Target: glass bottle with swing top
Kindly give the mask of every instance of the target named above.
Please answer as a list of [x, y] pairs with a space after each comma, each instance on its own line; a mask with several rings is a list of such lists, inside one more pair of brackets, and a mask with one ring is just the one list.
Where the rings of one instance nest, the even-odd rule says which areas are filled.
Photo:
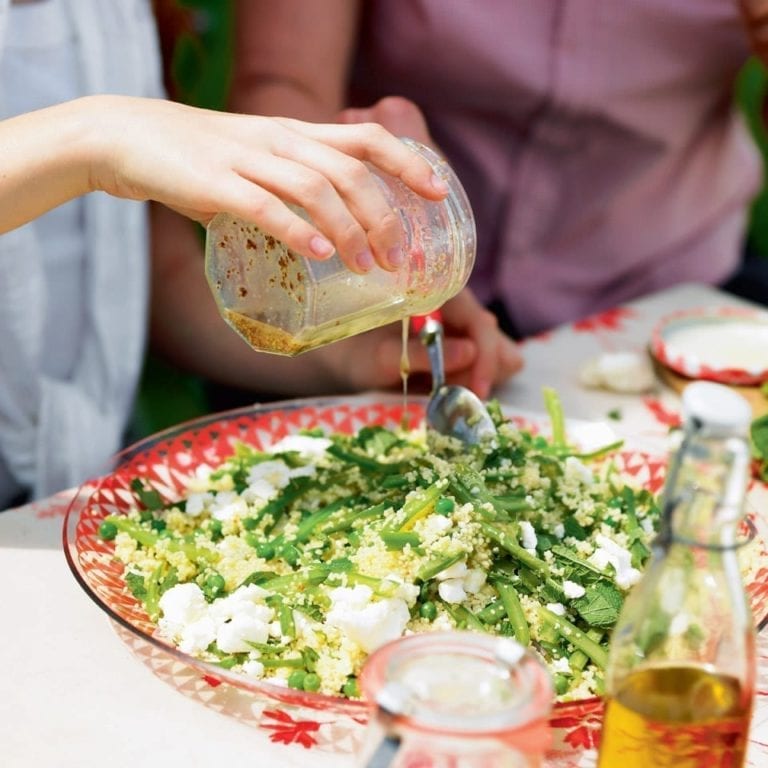
[[747, 432], [752, 416], [748, 403], [732, 389], [709, 382], [694, 382], [683, 391], [684, 426], [681, 444], [671, 461], [662, 502], [662, 523], [643, 579], [629, 595], [612, 636], [606, 680], [607, 692], [598, 768], [644, 768], [667, 765], [682, 768], [743, 765], [755, 689], [756, 661], [754, 621], [744, 591], [736, 550], [744, 540], [744, 505], [750, 460]]

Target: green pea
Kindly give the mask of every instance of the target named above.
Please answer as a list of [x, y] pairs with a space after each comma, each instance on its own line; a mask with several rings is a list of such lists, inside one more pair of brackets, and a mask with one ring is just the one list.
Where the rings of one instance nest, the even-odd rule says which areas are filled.
[[314, 692], [319, 690], [321, 681], [319, 676], [315, 673], [307, 673], [304, 678], [303, 685], [303, 689], [306, 691], [310, 691]]
[[214, 572], [208, 576], [205, 581], [203, 590], [205, 595], [214, 598], [224, 592], [225, 588], [225, 578], [219, 574]]
[[301, 554], [299, 550], [292, 544], [284, 544], [281, 549], [281, 556], [289, 565], [294, 566], [299, 562]]
[[455, 503], [453, 499], [448, 497], [441, 497], [437, 502], [435, 506], [435, 513], [445, 516], [448, 516], [452, 514], [455, 508]]
[[357, 678], [351, 675], [344, 684], [342, 688], [342, 694], [348, 698], [359, 698], [360, 694], [358, 685]]
[[270, 560], [274, 558], [276, 553], [275, 550], [275, 546], [269, 542], [262, 542], [256, 546], [256, 551], [258, 556], [266, 560]]
[[288, 686], [291, 688], [300, 690], [304, 690], [304, 683], [307, 673], [303, 670], [295, 670], [288, 676]]
[[569, 685], [569, 680], [567, 676], [560, 673], [556, 673], [553, 677], [553, 682], [555, 690], [558, 695], [563, 695], [568, 691]]
[[99, 535], [102, 540], [109, 541], [114, 540], [118, 532], [117, 526], [112, 521], [103, 521], [99, 527], [98, 532]]
[[247, 531], [251, 531], [255, 529], [258, 524], [258, 519], [251, 517], [247, 517], [242, 519], [241, 523], [243, 528]]
[[151, 522], [151, 528], [156, 531], [160, 532], [166, 529], [166, 521], [162, 519], [154, 518]]
[[436, 618], [437, 614], [437, 609], [436, 605], [433, 601], [429, 600], [422, 603], [419, 608], [419, 615], [423, 618], [431, 622]]
[[214, 543], [219, 540], [223, 537], [222, 528], [222, 522], [216, 519], [212, 519], [209, 523], [209, 530], [211, 539]]

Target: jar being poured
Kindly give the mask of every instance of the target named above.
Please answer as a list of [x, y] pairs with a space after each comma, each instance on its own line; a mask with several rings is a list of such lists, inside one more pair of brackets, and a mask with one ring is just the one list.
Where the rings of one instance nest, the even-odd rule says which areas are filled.
[[[409, 139], [402, 140], [413, 150], [425, 158], [448, 187], [448, 196], [437, 203], [420, 197], [399, 180], [376, 169], [372, 170], [389, 204], [397, 214], [402, 224], [404, 263], [395, 273], [376, 267], [366, 274], [355, 274], [348, 269], [337, 254], [322, 262], [303, 258], [254, 225], [225, 213], [217, 215], [208, 225], [206, 243], [206, 275], [220, 311], [227, 323], [255, 350], [293, 356], [343, 338], [419, 314], [428, 314], [464, 288], [474, 263], [476, 247], [475, 222], [467, 196], [454, 172], [440, 156], [424, 145]], [[297, 209], [306, 219], [307, 212]]]

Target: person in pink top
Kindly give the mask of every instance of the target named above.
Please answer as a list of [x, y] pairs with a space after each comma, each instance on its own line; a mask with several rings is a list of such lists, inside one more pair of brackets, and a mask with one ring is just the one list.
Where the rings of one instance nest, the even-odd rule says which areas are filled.
[[467, 188], [478, 225], [478, 260], [470, 285], [484, 304], [494, 307], [507, 328], [520, 337], [536, 333], [686, 280], [722, 285], [739, 267], [748, 207], [761, 182], [761, 160], [732, 98], [735, 75], [752, 51], [768, 51], [768, 4], [762, 0], [420, 0], [326, 0], [322, 3], [299, 0], [241, 0], [231, 107], [239, 111], [291, 115], [308, 120], [379, 121], [395, 133], [431, 140], [444, 152]]

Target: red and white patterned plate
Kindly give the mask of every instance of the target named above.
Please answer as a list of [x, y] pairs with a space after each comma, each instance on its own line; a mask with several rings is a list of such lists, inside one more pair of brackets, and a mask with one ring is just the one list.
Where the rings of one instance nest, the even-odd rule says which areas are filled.
[[[199, 464], [217, 465], [232, 453], [235, 443], [245, 441], [261, 448], [302, 429], [321, 427], [329, 432], [354, 432], [367, 425], [380, 424], [392, 428], [401, 424], [405, 415], [413, 427], [421, 423], [424, 412], [424, 399], [412, 400], [405, 411], [401, 399], [383, 397], [293, 401], [236, 410], [192, 421], [146, 439], [118, 455], [115, 471], [78, 492], [67, 512], [64, 525], [65, 553], [72, 572], [87, 594], [110, 616], [120, 637], [155, 674], [183, 693], [226, 715], [269, 732], [271, 741], [338, 753], [352, 753], [359, 743], [368, 712], [364, 703], [273, 686], [192, 658], [155, 636], [153, 623], [125, 586], [122, 564], [113, 559], [113, 544], [98, 537], [99, 524], [107, 515], [123, 513], [136, 502], [129, 483], [136, 477], [146, 478], [167, 499], [178, 498], [185, 488], [186, 480]], [[569, 768], [582, 764], [577, 756], [597, 744], [602, 714], [601, 700], [594, 698], [555, 705], [551, 720], [554, 737], [552, 759]], [[619, 469], [638, 485], [658, 493], [664, 481], [665, 462], [635, 451], [625, 451], [614, 457]], [[760, 561], [766, 565], [750, 577], [748, 587], [755, 616], [768, 616], [768, 556], [761, 536], [752, 546], [761, 546]], [[530, 420], [516, 418], [520, 425], [535, 429]]]
[[651, 352], [659, 362], [676, 372], [692, 379], [705, 379], [733, 385], [757, 385], [768, 379], [768, 313], [747, 308], [725, 307], [703, 307], [674, 313], [663, 318], [652, 331]]

